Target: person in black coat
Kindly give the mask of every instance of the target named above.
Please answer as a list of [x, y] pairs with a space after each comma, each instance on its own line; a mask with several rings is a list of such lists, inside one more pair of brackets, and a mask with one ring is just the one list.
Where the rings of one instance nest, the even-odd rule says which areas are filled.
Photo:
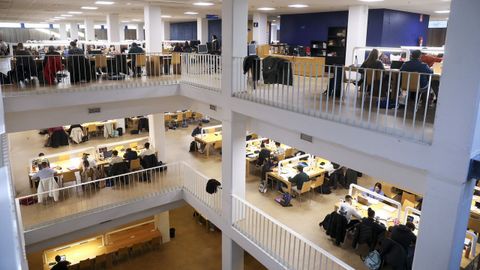
[[125, 160], [129, 161], [134, 160], [138, 158], [138, 155], [136, 151], [132, 151], [132, 149], [131, 148], [127, 148], [125, 153], [123, 157]]
[[416, 241], [416, 235], [412, 232], [415, 230], [415, 226], [412, 222], [408, 222], [404, 225], [400, 224], [401, 225], [397, 225], [392, 228], [391, 239], [395, 241], [401, 245], [405, 250], [406, 252], [409, 250], [410, 246], [415, 245]]
[[356, 229], [352, 244], [353, 247], [356, 248], [357, 244], [361, 244], [366, 243], [369, 247], [371, 252], [375, 248], [378, 239], [382, 233], [385, 233], [386, 229], [382, 224], [376, 222], [374, 218], [375, 218], [375, 211], [368, 207], [368, 217], [362, 219], [360, 223], [356, 225]]
[[266, 159], [268, 159], [270, 157], [271, 151], [267, 149], [264, 142], [262, 142], [261, 145], [261, 147], [257, 161], [257, 165], [260, 166], [262, 166]]

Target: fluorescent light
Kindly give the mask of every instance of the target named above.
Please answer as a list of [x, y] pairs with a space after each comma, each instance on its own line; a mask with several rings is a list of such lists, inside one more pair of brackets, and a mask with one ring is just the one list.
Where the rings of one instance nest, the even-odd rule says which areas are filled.
[[137, 22], [141, 22], [143, 20], [139, 19], [132, 19], [132, 21]]
[[193, 5], [198, 6], [210, 6], [214, 5], [214, 3], [208, 2], [197, 2], [193, 3]]
[[450, 13], [450, 10], [438, 10], [440, 11], [435, 11], [435, 13], [441, 14], [445, 14]]
[[288, 5], [288, 7], [293, 8], [304, 8], [308, 7], [308, 5], [302, 4], [290, 4], [292, 5]]
[[261, 8], [257, 8], [257, 10], [264, 11], [270, 11], [275, 10], [275, 8], [269, 7], [259, 7]]
[[59, 16], [66, 17], [71, 17], [74, 15], [67, 14], [63, 14]]
[[94, 10], [98, 9], [98, 7], [84, 6], [82, 6], [81, 9], [90, 10]]
[[172, 16], [170, 15], [161, 15], [161, 18], [172, 18]]
[[197, 15], [198, 13], [199, 12], [194, 12], [188, 11], [183, 14], [188, 15]]
[[82, 12], [78, 11], [70, 11], [67, 13], [72, 14], [82, 14]]
[[59, 19], [64, 19], [64, 17], [54, 17], [54, 19], [56, 19], [61, 20]]
[[383, 0], [358, 0], [361, 2], [381, 2], [385, 0]]
[[123, 23], [127, 23], [131, 22], [127, 20], [125, 21], [120, 21]]
[[100, 5], [111, 5], [115, 3], [116, 2], [108, 1], [96, 1], [95, 4]]

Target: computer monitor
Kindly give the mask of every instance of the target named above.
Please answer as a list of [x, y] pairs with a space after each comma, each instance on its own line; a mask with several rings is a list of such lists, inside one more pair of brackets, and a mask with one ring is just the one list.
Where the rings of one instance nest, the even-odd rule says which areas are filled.
[[206, 44], [202, 44], [198, 45], [198, 53], [201, 54], [207, 54], [208, 52], [208, 48]]
[[250, 55], [254, 55], [258, 54], [256, 52], [256, 45], [254, 44], [249, 44], [248, 46], [247, 53], [250, 57]]

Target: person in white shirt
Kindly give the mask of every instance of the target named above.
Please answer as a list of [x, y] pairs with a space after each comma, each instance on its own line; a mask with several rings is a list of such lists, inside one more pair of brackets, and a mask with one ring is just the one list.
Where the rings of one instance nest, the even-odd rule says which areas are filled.
[[[353, 198], [349, 195], [346, 195], [344, 200], [340, 205], [338, 212], [338, 213], [342, 215], [346, 218], [348, 223], [347, 228], [347, 229], [352, 227], [362, 219], [362, 217], [354, 207], [353, 208], [352, 202]], [[356, 220], [352, 220], [352, 216], [356, 218]]]
[[275, 142], [276, 148], [275, 152], [277, 156], [278, 155], [282, 155], [285, 154], [285, 149], [281, 147], [281, 143], [277, 142]]
[[47, 162], [43, 162], [39, 165], [39, 169], [41, 169], [31, 177], [35, 180], [36, 187], [38, 184], [40, 180], [55, 177], [57, 174], [55, 170], [54, 170], [49, 167]]
[[112, 156], [110, 161], [110, 165], [112, 165], [118, 163], [124, 162], [123, 158], [118, 156], [118, 152], [117, 150], [113, 150], [112, 152]]
[[150, 146], [150, 143], [146, 142], [144, 145], [144, 149], [141, 151], [140, 156], [142, 158], [146, 156], [154, 155], [155, 153], [154, 149]]
[[90, 157], [90, 154], [88, 153], [83, 153], [82, 156], [82, 168], [83, 166], [83, 161], [85, 161], [85, 160], [89, 162], [90, 167], [96, 167], [96, 160], [94, 158]]

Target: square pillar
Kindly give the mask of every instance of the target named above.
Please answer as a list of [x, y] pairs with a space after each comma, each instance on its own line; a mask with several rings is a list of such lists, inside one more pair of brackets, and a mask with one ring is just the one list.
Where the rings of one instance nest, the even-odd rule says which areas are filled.
[[170, 231], [169, 211], [166, 211], [161, 213], [154, 216], [155, 223], [155, 227], [159, 230], [162, 236], [162, 243], [166, 243], [170, 241], [171, 240], [169, 231]]
[[70, 38], [73, 40], [77, 39], [77, 40], [79, 39], [78, 28], [78, 24], [76, 22], [72, 22], [71, 24], [70, 22]]
[[108, 42], [118, 42], [120, 41], [119, 30], [119, 15], [117, 14], [108, 14], [107, 17], [107, 38]]
[[[257, 43], [255, 44], [261, 45], [268, 44], [268, 31], [267, 18], [267, 14], [261, 13], [253, 13], [253, 25], [254, 23], [253, 30], [253, 40]], [[255, 24], [257, 24], [256, 28]]]
[[146, 51], [150, 53], [158, 53], [162, 52], [162, 48], [163, 34], [164, 30], [162, 26], [161, 10], [160, 6], [157, 6], [149, 3], [145, 5], [144, 10], [145, 31]]
[[172, 39], [170, 37], [170, 22], [166, 21], [163, 21], [162, 19], [163, 27], [163, 36], [162, 41], [164, 40], [168, 40]]
[[137, 24], [136, 35], [136, 39], [140, 41], [141, 41], [145, 40], [144, 23], [142, 22], [143, 23], [139, 23]]
[[119, 29], [119, 41], [125, 41], [125, 37], [127, 26], [128, 28], [127, 24], [123, 23], [121, 23]]
[[68, 37], [67, 34], [66, 24], [64, 23], [60, 23], [59, 26], [59, 36], [60, 40], [67, 40]]
[[199, 18], [201, 17], [197, 18], [197, 40], [200, 40], [201, 44], [206, 44], [204, 43], [208, 42], [208, 20], [205, 18]]
[[85, 40], [88, 41], [93, 41], [95, 40], [95, 36], [94, 21], [92, 18], [87, 18], [84, 20], [85, 30]]
[[222, 270], [244, 270], [244, 250], [236, 243], [224, 233], [222, 233]]
[[278, 30], [279, 22], [274, 22], [276, 23], [271, 23], [270, 35], [272, 43], [273, 42], [278, 40]]
[[[368, 22], [368, 6], [364, 5], [357, 6], [353, 6], [349, 7], [348, 20], [348, 29], [346, 45], [346, 56], [345, 61], [346, 67], [354, 63], [353, 49], [356, 47], [365, 47], [366, 45]], [[363, 53], [356, 56], [359, 64], [363, 63], [365, 57]]]
[[166, 162], [165, 143], [165, 130], [164, 113], [158, 113], [156, 114], [148, 115], [149, 129], [149, 141], [151, 145], [157, 153], [157, 158], [161, 161]]

